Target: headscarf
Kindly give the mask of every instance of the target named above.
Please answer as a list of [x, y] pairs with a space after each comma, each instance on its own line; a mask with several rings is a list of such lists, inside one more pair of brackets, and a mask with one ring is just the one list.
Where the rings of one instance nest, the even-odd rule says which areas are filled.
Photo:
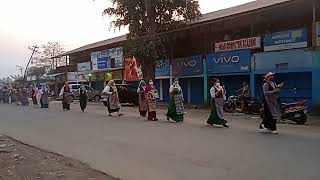
[[110, 80], [107, 85], [111, 87], [115, 87], [114, 82], [114, 80]]
[[173, 82], [174, 85], [179, 85], [179, 79], [177, 78], [175, 78]]
[[139, 83], [139, 88], [146, 86], [146, 82], [143, 80], [142, 79]]

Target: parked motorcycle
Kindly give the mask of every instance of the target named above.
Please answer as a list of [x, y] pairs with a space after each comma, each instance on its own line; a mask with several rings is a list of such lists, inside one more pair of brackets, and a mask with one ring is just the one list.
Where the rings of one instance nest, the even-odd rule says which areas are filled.
[[[229, 113], [242, 112], [243, 112], [242, 108], [241, 99], [239, 96], [230, 96], [226, 102], [225, 103], [224, 107], [224, 111]], [[258, 98], [254, 97], [247, 97], [249, 98], [245, 98], [246, 108], [248, 108], [244, 110], [245, 113], [250, 114], [259, 114], [260, 110], [262, 106], [262, 103]]]
[[[294, 103], [282, 103], [280, 107], [281, 115], [281, 120], [290, 120], [300, 125], [302, 125], [306, 123], [308, 118], [307, 111], [306, 101], [305, 100]], [[260, 117], [263, 119], [265, 115], [263, 106], [260, 110]]]

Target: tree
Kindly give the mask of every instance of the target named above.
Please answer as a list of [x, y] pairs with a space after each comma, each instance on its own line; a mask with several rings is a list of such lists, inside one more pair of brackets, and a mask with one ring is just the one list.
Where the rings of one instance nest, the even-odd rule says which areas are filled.
[[145, 79], [154, 79], [155, 75], [154, 72], [155, 66], [155, 62], [167, 56], [166, 50], [168, 46], [168, 41], [169, 37], [167, 32], [181, 27], [191, 22], [200, 15], [198, 0], [109, 0], [113, 3], [113, 7], [110, 7], [104, 10], [104, 15], [108, 15], [116, 18], [111, 24], [116, 28], [129, 27], [129, 32], [127, 35], [127, 40], [124, 45], [124, 53], [127, 54], [133, 55], [141, 62]]
[[34, 66], [32, 68], [31, 66], [28, 70], [28, 73], [27, 73], [29, 77], [35, 76], [37, 80], [43, 77], [43, 75], [47, 73], [47, 70], [45, 66], [39, 66], [41, 67]]
[[33, 65], [36, 67], [45, 67], [47, 72], [48, 71], [51, 70], [55, 68], [55, 66], [63, 65], [65, 61], [64, 59], [60, 59], [55, 61], [55, 59], [52, 59], [52, 58], [57, 56], [65, 52], [65, 51], [62, 45], [58, 42], [48, 42], [48, 43], [41, 46], [40, 48], [40, 52], [38, 54], [37, 53], [33, 59]]

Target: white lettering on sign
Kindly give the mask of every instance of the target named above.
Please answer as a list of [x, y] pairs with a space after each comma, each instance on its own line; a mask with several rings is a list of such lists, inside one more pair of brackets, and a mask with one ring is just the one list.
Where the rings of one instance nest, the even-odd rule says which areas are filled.
[[215, 58], [214, 56], [214, 61], [216, 64], [221, 63], [221, 64], [226, 63], [236, 63], [240, 62], [240, 57], [238, 56], [233, 56], [227, 57], [221, 56], [223, 57]]
[[182, 64], [183, 67], [193, 67], [197, 65], [197, 62], [194, 60], [191, 60], [187, 61], [183, 61]]
[[242, 71], [249, 71], [249, 66], [241, 66], [240, 69]]
[[217, 52], [230, 51], [244, 49], [253, 49], [260, 48], [261, 46], [261, 38], [259, 37], [251, 37], [253, 38], [248, 38], [237, 40], [224, 42], [220, 42], [215, 44], [215, 51]]

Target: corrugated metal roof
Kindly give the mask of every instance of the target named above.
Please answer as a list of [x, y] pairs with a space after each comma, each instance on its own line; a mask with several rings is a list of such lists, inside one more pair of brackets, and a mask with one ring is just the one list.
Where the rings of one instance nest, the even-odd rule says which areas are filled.
[[288, 2], [294, 0], [257, 0], [255, 1], [254, 1], [237, 6], [225, 9], [220, 10], [205, 14], [192, 24], [202, 23], [202, 22], [215, 20], [218, 19], [230, 16], [247, 12], [264, 8], [278, 4]]
[[[231, 16], [243, 13], [260, 9], [279, 4], [287, 2], [294, 1], [295, 0], [257, 0], [248, 3], [233, 7], [217, 11], [216, 11], [202, 15], [199, 19], [190, 24], [190, 25], [194, 25], [196, 24], [214, 20]], [[126, 35], [125, 35], [117, 37], [101, 41], [87, 45], [81, 47], [65, 53], [61, 56], [67, 55], [78, 52], [103, 46], [118, 42], [125, 41], [126, 39]]]

